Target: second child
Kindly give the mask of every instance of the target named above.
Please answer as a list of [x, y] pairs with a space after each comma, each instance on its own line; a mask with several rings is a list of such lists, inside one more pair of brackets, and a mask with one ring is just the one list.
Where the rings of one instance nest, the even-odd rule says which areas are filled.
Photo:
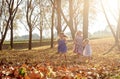
[[84, 49], [83, 52], [83, 56], [88, 57], [86, 58], [91, 58], [92, 52], [91, 45], [89, 43], [89, 39], [88, 38], [83, 40], [83, 45]]

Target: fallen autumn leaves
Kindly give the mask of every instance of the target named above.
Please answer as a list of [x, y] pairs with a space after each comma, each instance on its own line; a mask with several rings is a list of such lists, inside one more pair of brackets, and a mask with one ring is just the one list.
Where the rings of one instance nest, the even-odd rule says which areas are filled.
[[38, 64], [34, 66], [24, 64], [20, 66], [8, 66], [6, 65], [0, 66], [0, 79], [119, 79], [120, 77], [120, 66], [104, 66], [100, 65], [96, 67], [95, 66], [95, 65], [90, 67], [82, 66], [75, 64], [77, 65], [66, 66], [62, 65], [64, 66], [55, 66], [49, 63], [45, 63], [47, 64]]
[[[67, 60], [67, 62], [63, 60], [65, 59], [60, 58], [62, 59], [59, 58], [59, 54], [56, 54], [56, 48], [52, 49], [47, 48], [43, 48], [29, 51], [25, 50], [20, 50], [6, 51], [0, 52], [0, 79], [120, 79], [120, 57], [119, 50], [118, 52], [115, 48], [113, 51], [106, 55], [102, 55], [103, 53], [109, 49], [112, 45], [111, 39], [98, 39], [96, 40], [91, 40], [91, 44], [93, 51], [93, 58], [89, 61], [91, 62], [85, 61], [82, 62], [80, 61], [84, 59], [77, 59], [76, 55], [71, 51], [72, 49], [72, 45], [71, 43], [68, 47]], [[67, 66], [66, 64], [67, 63]]]

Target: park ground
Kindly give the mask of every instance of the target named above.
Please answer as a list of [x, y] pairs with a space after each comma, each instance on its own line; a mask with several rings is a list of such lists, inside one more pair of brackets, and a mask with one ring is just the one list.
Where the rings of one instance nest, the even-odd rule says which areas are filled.
[[[29, 76], [29, 73], [26, 77], [29, 79], [33, 79], [31, 78], [38, 79], [47, 79], [48, 77], [52, 79], [120, 79], [120, 50], [119, 52], [116, 46], [112, 51], [104, 55], [103, 54], [107, 52], [114, 44], [114, 39], [110, 38], [102, 38], [100, 39], [94, 39], [90, 40], [90, 42], [92, 49], [92, 58], [89, 60], [81, 56], [79, 59], [75, 53], [73, 53], [73, 42], [67, 42], [68, 50], [66, 56], [67, 54], [67, 60], [64, 59], [64, 57], [59, 57], [59, 55], [57, 52], [57, 47], [55, 44], [54, 48], [50, 48], [50, 46], [48, 46], [36, 47], [31, 50], [24, 49], [12, 50], [4, 50], [0, 52], [0, 65], [1, 74], [4, 74], [3, 78], [5, 75], [6, 74], [1, 71], [5, 71], [7, 72], [9, 70], [4, 69], [3, 66], [7, 65], [7, 68], [11, 67], [11, 66], [16, 70], [18, 70], [24, 65], [26, 72], [31, 71], [30, 69], [31, 67], [35, 69], [32, 69], [40, 72], [39, 76], [34, 74], [32, 75], [34, 76]], [[19, 73], [16, 75], [18, 76], [22, 74], [18, 71]], [[43, 66], [44, 70], [39, 69]], [[14, 75], [8, 77], [15, 77], [15, 73]], [[34, 78], [36, 77], [41, 77], [39, 78]], [[7, 77], [9, 75], [8, 73]], [[20, 66], [18, 67], [16, 66]], [[17, 69], [15, 68], [17, 67]]]

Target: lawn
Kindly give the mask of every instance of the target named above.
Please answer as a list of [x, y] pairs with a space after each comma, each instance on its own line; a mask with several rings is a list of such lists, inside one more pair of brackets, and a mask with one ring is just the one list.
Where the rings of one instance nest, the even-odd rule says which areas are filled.
[[106, 38], [102, 39], [96, 39], [90, 40], [90, 45], [91, 43], [93, 53], [92, 54], [92, 58], [90, 61], [86, 60], [82, 55], [79, 59], [77, 56], [72, 50], [73, 50], [73, 43], [71, 42], [67, 42], [68, 50], [66, 56], [67, 54], [67, 61], [65, 61], [64, 57], [59, 57], [59, 55], [57, 52], [57, 46], [51, 49], [49, 46], [45, 46], [33, 48], [33, 50], [4, 50], [0, 52], [0, 61], [1, 59], [0, 66], [0, 75], [2, 79], [5, 79], [6, 77], [10, 78], [14, 78], [16, 79], [20, 78], [22, 79], [23, 77], [26, 79], [120, 79], [120, 51], [117, 50], [117, 47], [115, 48], [110, 52], [105, 55], [102, 55], [106, 52], [107, 52], [114, 43], [114, 40], [111, 38]]

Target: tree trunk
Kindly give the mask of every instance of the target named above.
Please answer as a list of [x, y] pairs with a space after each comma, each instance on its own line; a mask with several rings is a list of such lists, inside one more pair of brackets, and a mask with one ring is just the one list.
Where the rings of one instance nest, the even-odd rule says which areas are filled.
[[42, 31], [43, 23], [43, 14], [42, 16], [43, 11], [41, 14], [40, 21], [40, 47], [42, 43], [42, 33], [43, 29]]
[[[54, 42], [54, 28], [53, 27], [54, 27], [54, 7], [52, 8], [52, 15], [51, 18], [52, 18], [52, 25], [51, 25], [51, 48], [53, 48], [53, 44], [55, 44], [53, 43]], [[54, 6], [54, 5], [53, 5]]]
[[13, 49], [13, 20], [11, 20], [11, 33], [10, 44], [11, 49]]
[[[118, 35], [119, 41], [120, 39], [120, 32], [119, 30]], [[120, 31], [120, 27], [119, 25], [119, 29]]]
[[118, 49], [119, 51], [120, 49], [120, 42], [119, 37], [120, 29], [119, 31], [120, 27], [120, 12], [119, 10], [119, 15], [117, 28], [116, 33], [116, 42]]
[[118, 0], [118, 5], [119, 15], [118, 24], [117, 31], [118, 43], [117, 42], [118, 46], [118, 50], [120, 50], [120, 1]]
[[40, 47], [42, 44], [42, 26], [40, 24]]
[[73, 40], [75, 36], [75, 31], [73, 27], [73, 5], [72, 1], [74, 0], [69, 0], [69, 14], [70, 18], [69, 22], [69, 26], [72, 36]]
[[72, 39], [74, 39], [76, 31], [72, 31], [71, 29]]
[[29, 33], [29, 50], [33, 49], [32, 48], [32, 28], [30, 26]]
[[89, 20], [88, 22], [89, 9], [89, 0], [84, 0], [84, 6], [83, 19], [83, 36], [84, 40], [86, 38], [88, 38], [88, 28]]
[[75, 31], [77, 31], [77, 22], [76, 21], [78, 20], [74, 19], [74, 21]]
[[60, 14], [61, 10], [61, 0], [57, 0], [56, 3], [57, 1], [57, 16], [58, 20], [57, 31], [58, 35], [61, 31], [61, 12]]
[[[120, 16], [120, 0], [118, 0], [118, 4], [119, 14], [119, 18]], [[118, 38], [120, 42], [120, 24], [118, 30], [119, 30], [118, 33]]]
[[1, 43], [0, 48], [0, 52], [2, 49], [3, 43], [2, 45]]

